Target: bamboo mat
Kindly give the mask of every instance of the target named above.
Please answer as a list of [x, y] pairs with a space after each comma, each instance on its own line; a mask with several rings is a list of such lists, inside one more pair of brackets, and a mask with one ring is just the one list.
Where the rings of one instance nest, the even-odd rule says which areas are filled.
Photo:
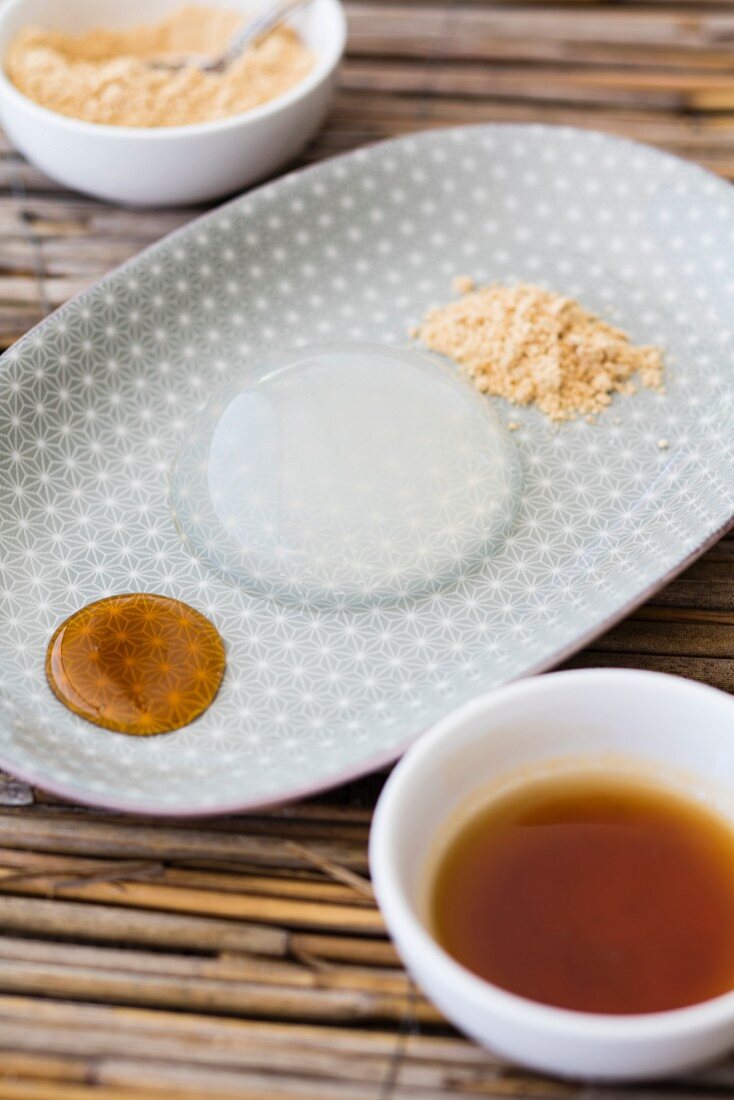
[[[324, 797], [264, 816], [172, 825], [67, 807], [10, 779], [0, 780], [0, 1100], [161, 1100], [165, 1097], [273, 1100], [446, 1100], [450, 1098], [526, 1096], [537, 1100], [718, 1099], [734, 1094], [734, 1062], [668, 1085], [622, 1091], [548, 1081], [508, 1067], [455, 1034], [409, 983], [386, 938], [365, 877], [367, 829], [381, 779], [378, 775]], [[622, 2], [373, 2], [348, 3], [351, 44], [330, 123], [303, 158], [307, 162], [412, 130], [469, 122], [542, 120], [603, 129], [660, 145], [734, 179], [734, 0]], [[25, 163], [0, 138], [0, 344], [6, 346], [54, 307], [147, 244], [193, 217], [194, 211], [134, 212], [111, 208], [65, 191]], [[734, 538], [727, 538], [641, 610], [571, 663], [664, 669], [734, 690]]]

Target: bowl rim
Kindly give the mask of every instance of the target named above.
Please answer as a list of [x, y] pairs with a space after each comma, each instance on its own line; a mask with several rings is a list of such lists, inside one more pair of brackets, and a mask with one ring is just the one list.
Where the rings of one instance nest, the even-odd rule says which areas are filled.
[[445, 717], [407, 751], [388, 779], [374, 812], [369, 842], [369, 865], [378, 902], [389, 930], [399, 944], [411, 943], [410, 956], [422, 955], [421, 969], [438, 976], [451, 995], [485, 1016], [492, 1014], [519, 1028], [532, 1029], [552, 1039], [603, 1042], [632, 1046], [705, 1034], [734, 1021], [734, 990], [695, 1004], [669, 1010], [634, 1014], [605, 1014], [566, 1009], [538, 1002], [511, 992], [473, 973], [447, 953], [440, 945], [412, 907], [396, 864], [394, 838], [399, 822], [411, 821], [411, 795], [408, 789], [414, 771], [478, 716], [489, 716], [507, 703], [521, 703], [525, 698], [551, 695], [578, 686], [587, 690], [616, 681], [621, 689], [626, 684], [637, 688], [643, 683], [663, 691], [697, 696], [703, 701], [729, 701], [734, 713], [734, 698], [709, 685], [665, 673], [636, 669], [603, 668], [562, 671], [518, 681], [469, 701]]
[[[347, 37], [347, 24], [345, 11], [341, 0], [318, 0], [326, 6], [336, 32], [336, 38], [331, 48], [321, 53], [316, 50], [316, 63], [304, 78], [281, 94], [257, 106], [223, 118], [189, 124], [154, 127], [141, 127], [92, 122], [60, 113], [35, 102], [18, 89], [9, 78], [5, 70], [5, 56], [0, 56], [0, 95], [19, 108], [27, 111], [48, 125], [55, 125], [70, 132], [93, 135], [114, 140], [139, 139], [143, 141], [162, 140], [224, 132], [280, 113], [315, 89], [334, 73], [343, 56]], [[27, 0], [10, 0], [0, 5], [0, 31], [11, 15], [23, 7]]]

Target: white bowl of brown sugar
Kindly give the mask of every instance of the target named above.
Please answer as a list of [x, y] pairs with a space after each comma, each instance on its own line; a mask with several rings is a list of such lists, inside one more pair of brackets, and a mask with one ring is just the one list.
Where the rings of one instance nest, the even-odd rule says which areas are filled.
[[0, 119], [12, 143], [33, 163], [62, 184], [110, 202], [146, 206], [196, 203], [229, 194], [267, 176], [294, 157], [319, 128], [327, 111], [347, 32], [340, 0], [313, 0], [276, 30], [256, 42], [220, 73], [202, 73], [191, 65], [173, 72], [150, 62], [220, 54], [243, 19], [265, 7], [267, 0], [207, 0], [198, 6], [185, 5], [179, 0], [64, 0], [9, 0], [0, 10]]

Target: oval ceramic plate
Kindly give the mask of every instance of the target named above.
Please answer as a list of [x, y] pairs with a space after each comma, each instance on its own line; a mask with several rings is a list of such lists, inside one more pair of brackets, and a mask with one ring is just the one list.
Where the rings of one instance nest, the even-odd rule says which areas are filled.
[[[551, 665], [598, 633], [683, 566], [728, 525], [734, 513], [734, 385], [728, 324], [734, 305], [734, 195], [729, 186], [690, 164], [627, 142], [569, 129], [491, 126], [425, 134], [361, 151], [267, 186], [186, 227], [110, 276], [41, 324], [4, 357], [0, 379], [0, 763], [13, 772], [74, 798], [130, 810], [186, 814], [250, 808], [310, 793], [394, 759], [433, 720], [480, 691]], [[372, 340], [402, 344], [428, 306], [451, 298], [451, 278], [462, 273], [482, 282], [529, 280], [576, 297], [642, 341], [662, 345], [669, 361], [667, 393], [618, 398], [595, 426], [581, 421], [553, 429], [538, 412], [495, 403], [501, 417], [520, 422], [514, 437], [524, 465], [524, 487], [512, 535], [475, 570], [428, 595], [367, 609], [319, 610], [252, 595], [191, 556], [177, 534], [169, 506], [168, 474], [206, 397], [271, 355], [317, 341]], [[228, 666], [221, 693], [207, 713], [183, 731], [144, 740], [108, 733], [73, 716], [51, 695], [44, 678], [44, 648], [59, 622], [86, 603], [112, 593], [154, 591], [186, 600], [214, 620], [227, 644]]]

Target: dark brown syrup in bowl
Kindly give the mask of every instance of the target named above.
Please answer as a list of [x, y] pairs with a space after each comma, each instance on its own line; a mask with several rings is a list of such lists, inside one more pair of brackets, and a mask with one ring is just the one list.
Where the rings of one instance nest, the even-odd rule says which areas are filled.
[[464, 826], [449, 844], [432, 880], [431, 917], [436, 940], [465, 967], [504, 989], [542, 1003], [586, 1012], [624, 1014], [657, 1012], [701, 1002], [734, 989], [734, 830], [725, 820], [701, 804], [671, 790], [623, 778], [585, 776], [532, 782], [491, 802]]

